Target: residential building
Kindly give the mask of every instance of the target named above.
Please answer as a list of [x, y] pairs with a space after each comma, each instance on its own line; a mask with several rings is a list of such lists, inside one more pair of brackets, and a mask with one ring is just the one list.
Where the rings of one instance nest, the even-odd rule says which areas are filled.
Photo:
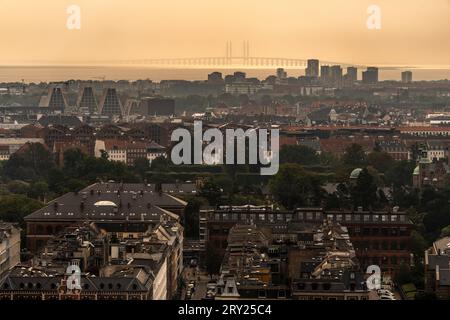
[[17, 225], [10, 223], [0, 221], [0, 280], [2, 275], [2, 274], [20, 263], [20, 250], [21, 238], [20, 234], [21, 230]]
[[405, 71], [401, 73], [401, 79], [403, 83], [412, 83], [412, 72], [410, 71]]
[[374, 84], [378, 83], [378, 68], [374, 67], [368, 67], [366, 71], [363, 71], [362, 76], [362, 83], [367, 84]]
[[347, 228], [358, 259], [363, 268], [373, 264], [379, 265], [384, 272], [393, 273], [397, 267], [404, 263], [409, 264], [411, 251], [410, 244], [410, 236], [412, 225], [405, 212], [399, 211], [397, 207], [390, 211], [366, 211], [359, 208], [355, 210], [330, 211], [319, 208], [299, 208], [295, 210], [281, 210], [268, 206], [221, 206], [216, 209], [200, 209], [199, 230], [200, 240], [213, 245], [219, 255], [223, 256], [226, 250], [229, 231], [235, 224], [249, 222], [281, 232], [289, 232], [288, 226], [294, 223], [320, 225], [324, 219], [341, 224]]
[[319, 60], [315, 59], [309, 59], [307, 62], [307, 67], [305, 71], [305, 75], [308, 77], [312, 77], [317, 78], [319, 77]]
[[435, 294], [438, 299], [446, 300], [450, 300], [450, 237], [444, 237], [434, 242], [431, 248], [425, 251], [425, 288], [426, 292]]
[[43, 208], [32, 213], [25, 217], [27, 228], [27, 248], [35, 252], [50, 239], [67, 227], [86, 221], [94, 222], [107, 231], [119, 228], [124, 232], [132, 232], [141, 233], [157, 223], [162, 219], [169, 218], [177, 220], [183, 215], [186, 202], [171, 195], [154, 190], [154, 185], [140, 184], [127, 184], [108, 182], [110, 183], [97, 183], [77, 192], [68, 193], [50, 202]]

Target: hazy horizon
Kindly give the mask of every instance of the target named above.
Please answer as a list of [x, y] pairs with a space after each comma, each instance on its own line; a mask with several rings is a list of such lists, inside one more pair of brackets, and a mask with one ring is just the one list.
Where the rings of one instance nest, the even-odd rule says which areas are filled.
[[[25, 83], [52, 82], [58, 82], [72, 80], [90, 81], [103, 79], [116, 81], [121, 80], [128, 80], [130, 81], [148, 79], [157, 82], [163, 80], [206, 80], [208, 73], [215, 71], [222, 72], [224, 75], [231, 74], [236, 71], [242, 71], [246, 72], [248, 77], [256, 77], [262, 80], [268, 76], [276, 73], [275, 68], [263, 68], [265, 69], [245, 68], [173, 68], [139, 67], [111, 67], [93, 66], [89, 67], [67, 66], [51, 67], [45, 66], [11, 66], [7, 67], [0, 67], [0, 82], [21, 82], [23, 79]], [[413, 69], [413, 81], [430, 81], [450, 79], [450, 69]], [[401, 70], [381, 70], [379, 75], [380, 81], [387, 80], [400, 80]], [[289, 76], [296, 77], [304, 75], [304, 69], [288, 67], [285, 69]], [[364, 70], [359, 70], [357, 78], [361, 79], [361, 72]]]
[[[349, 0], [345, 1], [319, 0], [308, 2], [293, 0], [280, 0], [276, 3], [253, 0], [189, 0], [153, 0], [149, 1], [131, 0], [79, 0], [75, 1], [31, 0], [3, 0], [0, 4], [0, 28], [5, 31], [2, 35], [3, 46], [0, 52], [0, 65], [69, 65], [86, 64], [92, 61], [209, 56], [225, 56], [225, 41], [233, 41], [234, 55], [241, 54], [243, 41], [250, 40], [250, 54], [255, 55], [305, 59], [314, 57], [322, 60], [365, 65], [388, 65], [442, 67], [450, 67], [450, 0], [398, 0], [394, 2], [387, 0]], [[368, 15], [366, 10], [371, 3], [381, 7], [381, 30], [368, 30], [366, 24]], [[66, 28], [68, 6], [74, 4], [81, 7], [81, 30], [71, 30]]]

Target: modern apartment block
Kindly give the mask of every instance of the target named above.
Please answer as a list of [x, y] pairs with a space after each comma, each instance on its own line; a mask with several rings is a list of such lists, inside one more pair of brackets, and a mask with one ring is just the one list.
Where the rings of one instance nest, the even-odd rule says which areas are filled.
[[122, 104], [117, 93], [116, 89], [112, 88], [109, 88], [105, 89], [101, 98], [99, 106], [99, 111], [101, 115], [112, 117], [113, 116], [121, 116], [123, 113]]
[[95, 97], [93, 88], [90, 86], [84, 86], [80, 91], [77, 100], [77, 109], [81, 112], [91, 114], [97, 113], [98, 111], [98, 105]]

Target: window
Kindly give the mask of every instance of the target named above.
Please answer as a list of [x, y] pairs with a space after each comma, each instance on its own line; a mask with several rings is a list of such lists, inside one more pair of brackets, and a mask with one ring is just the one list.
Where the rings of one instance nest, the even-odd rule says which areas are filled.
[[285, 290], [278, 290], [278, 298], [286, 298], [286, 294]]
[[366, 222], [370, 221], [370, 215], [364, 215], [363, 218], [364, 220], [362, 221]]
[[351, 214], [346, 214], [345, 217], [346, 222], [347, 221], [351, 221]]
[[313, 218], [313, 213], [311, 212], [307, 212], [306, 217], [307, 220], [312, 220]]

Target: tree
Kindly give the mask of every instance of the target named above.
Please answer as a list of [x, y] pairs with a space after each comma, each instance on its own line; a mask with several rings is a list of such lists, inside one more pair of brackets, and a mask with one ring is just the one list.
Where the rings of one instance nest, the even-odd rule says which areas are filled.
[[371, 152], [367, 157], [367, 163], [372, 166], [378, 171], [384, 173], [390, 169], [394, 163], [394, 161], [390, 155], [388, 153], [384, 152], [380, 152], [374, 151], [376, 152]]
[[305, 165], [313, 165], [319, 163], [319, 159], [317, 155], [315, 150], [306, 146], [298, 145], [283, 145], [280, 151], [280, 163], [295, 163]]
[[49, 192], [49, 187], [47, 182], [42, 180], [40, 180], [33, 183], [30, 188], [29, 195], [32, 199], [33, 198], [40, 200], [45, 201], [46, 197], [46, 196]]
[[359, 167], [364, 166], [366, 161], [366, 157], [363, 149], [361, 145], [356, 144], [352, 144], [346, 148], [342, 161], [346, 165], [354, 167]]
[[12, 155], [6, 163], [4, 167], [3, 173], [7, 178], [27, 181], [31, 181], [37, 178], [45, 178], [51, 169], [55, 167], [55, 163], [53, 159], [53, 154], [40, 143], [29, 143], [20, 150]]
[[23, 195], [6, 195], [0, 197], [0, 220], [10, 222], [19, 223], [22, 228], [25, 228], [25, 223], [23, 218], [33, 212], [43, 207], [43, 204], [40, 202], [29, 198]]
[[443, 228], [442, 228], [440, 237], [450, 237], [450, 225], [447, 226]]
[[394, 187], [411, 186], [412, 184], [412, 174], [416, 165], [414, 162], [410, 161], [402, 160], [404, 161], [399, 161], [392, 163], [389, 169], [385, 171], [385, 175], [387, 182], [394, 185]]
[[255, 205], [257, 206], [266, 204], [264, 200], [251, 195], [248, 195], [236, 194], [231, 197], [230, 202], [231, 205], [241, 206], [250, 204], [251, 205]]
[[362, 206], [367, 208], [376, 204], [377, 202], [377, 186], [374, 178], [365, 167], [360, 173], [356, 181], [356, 183], [352, 188], [351, 195], [352, 193], [352, 199], [355, 206]]
[[420, 207], [425, 213], [423, 221], [425, 230], [430, 238], [435, 238], [440, 236], [441, 230], [450, 224], [450, 204], [448, 199], [450, 199], [450, 192], [443, 190], [437, 190], [431, 187], [428, 187], [423, 190], [420, 202]]
[[222, 258], [216, 246], [215, 246], [210, 242], [209, 241], [206, 250], [206, 260], [205, 258], [206, 269], [207, 273], [212, 277], [214, 274], [218, 274], [220, 270], [220, 267], [222, 262]]
[[150, 167], [152, 171], [158, 172], [168, 172], [169, 170], [169, 163], [166, 157], [161, 156], [152, 160]]
[[405, 264], [401, 264], [395, 274], [394, 280], [397, 285], [399, 286], [413, 282], [413, 278], [411, 270], [409, 266]]
[[200, 190], [199, 195], [207, 199], [210, 205], [215, 206], [221, 204], [221, 200], [222, 196], [224, 193], [222, 186], [212, 179], [208, 179], [203, 185]]
[[208, 203], [206, 199], [201, 197], [190, 197], [184, 200], [188, 201], [184, 211], [184, 225], [185, 237], [191, 239], [198, 239], [199, 235], [199, 212], [201, 207], [207, 205]]
[[12, 193], [15, 194], [20, 194], [25, 195], [29, 192], [30, 188], [30, 184], [24, 181], [18, 180], [12, 180], [14, 181], [10, 181], [7, 185], [8, 190]]
[[78, 148], [73, 148], [66, 150], [64, 153], [64, 171], [66, 175], [73, 177], [78, 177], [81, 173], [83, 171], [84, 167], [85, 160], [87, 156]]
[[299, 164], [282, 164], [279, 171], [270, 181], [270, 187], [273, 194], [280, 203], [286, 208], [291, 209], [301, 206], [318, 205], [322, 199], [323, 195], [323, 191], [318, 180], [310, 174], [305, 171]]
[[150, 169], [150, 164], [148, 159], [146, 158], [137, 158], [139, 159], [135, 159], [133, 166], [134, 171], [142, 177], [142, 178], [145, 177], [146, 171], [147, 173]]

